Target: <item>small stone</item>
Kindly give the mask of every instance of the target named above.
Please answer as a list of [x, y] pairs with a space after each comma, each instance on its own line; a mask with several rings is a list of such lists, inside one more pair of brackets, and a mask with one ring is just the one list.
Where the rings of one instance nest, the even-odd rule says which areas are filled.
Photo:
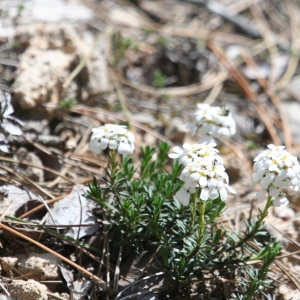
[[2, 257], [2, 261], [1, 265], [4, 272], [6, 272], [7, 275], [10, 276], [13, 268], [16, 267], [16, 266], [18, 262], [18, 258], [16, 257]]
[[15, 280], [9, 285], [8, 289], [11, 297], [11, 300], [46, 300], [48, 299], [47, 292], [47, 287], [44, 285], [37, 282], [33, 280], [24, 281], [22, 280]]
[[31, 253], [27, 256], [21, 255], [16, 255], [19, 259], [18, 270], [24, 274], [30, 274], [30, 277], [37, 280], [54, 280], [59, 277], [57, 265], [59, 263], [56, 257], [49, 253]]

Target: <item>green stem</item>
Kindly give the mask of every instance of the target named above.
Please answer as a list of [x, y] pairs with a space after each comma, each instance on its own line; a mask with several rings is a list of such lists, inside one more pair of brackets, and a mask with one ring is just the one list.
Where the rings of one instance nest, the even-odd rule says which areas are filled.
[[236, 244], [226, 249], [223, 248], [215, 253], [214, 256], [215, 257], [221, 253], [221, 252], [226, 251], [227, 253], [241, 246], [249, 240], [252, 239], [261, 228], [262, 225], [265, 218], [268, 214], [268, 210], [273, 203], [272, 197], [270, 196], [269, 195], [265, 206], [263, 210], [259, 216], [253, 227], [250, 232], [249, 232], [245, 235], [243, 239], [242, 239]]
[[192, 207], [191, 222], [190, 227], [192, 231], [195, 223], [196, 212], [197, 208], [196, 206], [197, 198], [197, 194], [199, 193], [195, 192], [197, 193], [192, 194], [192, 201], [193, 205]]
[[[200, 194], [201, 190], [199, 189], [200, 190], [193, 194], [193, 202], [192, 221], [192, 225], [194, 225], [195, 218], [197, 207], [196, 203], [199, 198], [198, 207], [199, 218], [198, 221], [199, 226], [198, 231], [198, 239], [196, 247], [193, 250], [187, 257], [187, 261], [193, 257], [197, 254], [200, 248], [200, 245], [204, 235], [205, 229], [205, 201], [201, 200], [200, 198]], [[191, 227], [191, 230], [193, 230], [193, 227]]]
[[254, 232], [254, 236], [256, 233], [260, 228], [264, 220], [264, 219], [268, 214], [268, 210], [271, 205], [272, 207], [273, 201], [271, 196], [268, 196], [267, 202], [264, 209], [261, 213], [258, 219], [254, 228], [255, 234]]
[[200, 199], [198, 203], [199, 219], [199, 227], [198, 244], [200, 244], [203, 238], [205, 231], [205, 201]]
[[112, 185], [115, 183], [116, 175], [118, 172], [118, 162], [116, 161], [117, 151], [118, 150], [111, 150], [109, 153], [109, 163], [108, 168], [110, 172], [110, 181]]

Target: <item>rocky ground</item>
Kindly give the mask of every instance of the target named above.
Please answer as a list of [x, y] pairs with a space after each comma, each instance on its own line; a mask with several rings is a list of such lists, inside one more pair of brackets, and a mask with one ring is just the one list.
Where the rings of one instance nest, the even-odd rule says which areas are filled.
[[[0, 5], [0, 206], [2, 222], [0, 260], [1, 266], [0, 299], [87, 299], [88, 295], [93, 299], [105, 299], [93, 292], [91, 276], [97, 269], [95, 262], [99, 261], [99, 253], [90, 255], [94, 261], [82, 258], [82, 248], [39, 227], [20, 224], [20, 219], [50, 227], [54, 224], [71, 224], [62, 232], [66, 236], [92, 245], [101, 232], [95, 216], [89, 213], [96, 205], [83, 198], [78, 203], [78, 194], [83, 194], [94, 176], [103, 176], [106, 161], [92, 154], [87, 147], [92, 128], [107, 123], [127, 122], [133, 126], [137, 141], [136, 148], [145, 145], [156, 145], [161, 140], [176, 146], [196, 139], [188, 134], [185, 124], [189, 122], [197, 104], [202, 102], [214, 105], [225, 105], [232, 113], [237, 123], [237, 134], [229, 140], [221, 141], [220, 152], [224, 158], [232, 186], [239, 193], [228, 200], [224, 220], [234, 229], [242, 232], [251, 207], [256, 214], [260, 204], [255, 202], [256, 187], [251, 182], [252, 160], [268, 144], [284, 145], [294, 155], [299, 157], [300, 143], [299, 125], [300, 99], [299, 39], [300, 27], [300, 7], [297, 1], [256, 0], [251, 2], [239, 0], [200, 1], [158, 0], [79, 1], [1, 0]], [[269, 292], [269, 299], [300, 299], [299, 241], [300, 210], [299, 194], [290, 198], [291, 202], [288, 208], [271, 210], [266, 221], [269, 234], [283, 243], [285, 247], [274, 268], [275, 288]], [[132, 263], [126, 276], [119, 282], [122, 287], [135, 280], [145, 264], [141, 262], [139, 268]], [[148, 288], [145, 284], [131, 287], [129, 295]], [[162, 299], [156, 294], [152, 293], [137, 299]], [[76, 265], [73, 273], [69, 267], [70, 262]], [[77, 279], [78, 270], [83, 275]]]

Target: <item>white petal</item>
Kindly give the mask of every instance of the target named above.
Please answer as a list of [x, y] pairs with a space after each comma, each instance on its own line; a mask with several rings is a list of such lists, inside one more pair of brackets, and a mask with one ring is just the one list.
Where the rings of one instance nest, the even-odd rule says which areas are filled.
[[215, 139], [213, 137], [209, 136], [205, 136], [201, 138], [198, 142], [200, 144], [210, 145], [211, 147], [215, 147], [217, 145]]
[[269, 166], [268, 170], [271, 171], [279, 172], [279, 169], [277, 165], [275, 164], [273, 164]]
[[101, 151], [100, 147], [100, 143], [97, 141], [91, 141], [88, 146], [89, 150], [95, 153], [96, 154], [100, 154]]
[[[290, 178], [291, 176], [289, 175], [289, 171], [292, 169], [284, 170], [286, 169], [282, 169], [277, 176], [277, 178], [281, 178], [282, 181], [285, 177], [289, 176]], [[291, 174], [295, 173], [293, 171], [292, 170]]]
[[254, 173], [255, 172], [256, 172], [262, 169], [265, 170], [265, 168], [263, 166], [263, 160], [259, 160], [255, 162], [253, 166]]
[[191, 180], [196, 181], [198, 181], [200, 178], [200, 174], [198, 173], [192, 173], [190, 176]]
[[183, 151], [179, 146], [175, 146], [174, 148], [173, 146], [173, 150], [175, 153], [182, 154], [183, 152]]
[[206, 176], [201, 176], [199, 182], [200, 186], [202, 187], [206, 187], [207, 185], [207, 180]]
[[291, 189], [293, 190], [292, 195], [293, 195], [299, 191], [300, 187], [298, 186], [296, 186]]
[[184, 143], [183, 146], [184, 149], [190, 150], [191, 146], [189, 143]]
[[283, 178], [277, 177], [276, 177], [272, 184], [273, 186], [278, 188], [281, 187], [282, 187], [283, 183]]
[[282, 197], [282, 196], [280, 197], [276, 197], [274, 200], [273, 205], [276, 207], [284, 207], [288, 205], [289, 203], [288, 199], [286, 197]]
[[273, 197], [278, 197], [278, 196], [280, 192], [281, 191], [277, 188], [272, 187], [271, 189], [270, 187], [269, 195]]
[[276, 146], [273, 144], [269, 144], [267, 147], [272, 150], [276, 150]]
[[190, 194], [187, 190], [183, 189], [181, 190], [180, 190], [175, 194], [177, 195], [175, 195], [177, 199], [181, 201], [184, 206], [187, 206], [189, 204]]
[[134, 141], [135, 138], [133, 133], [128, 131], [126, 134], [126, 139], [132, 143], [133, 145]]
[[236, 194], [236, 191], [230, 187], [230, 186], [226, 184], [225, 187], [226, 185], [227, 190], [233, 194]]
[[220, 197], [222, 201], [226, 201], [227, 199], [227, 195], [228, 197], [226, 188], [221, 188], [219, 191]]
[[132, 154], [132, 149], [130, 145], [126, 143], [120, 143], [118, 149], [118, 153], [123, 154], [121, 155], [125, 155]]
[[201, 103], [197, 104], [197, 107], [201, 110], [205, 110], [210, 108], [210, 105], [206, 103]]
[[291, 184], [295, 186], [299, 184], [299, 179], [296, 177], [291, 180]]
[[171, 153], [167, 155], [169, 156], [169, 157], [173, 159], [176, 159], [180, 157], [182, 155], [180, 155], [176, 153]]
[[259, 172], [257, 173], [253, 173], [252, 176], [252, 182], [254, 183], [260, 180], [261, 180], [264, 175], [264, 172]]
[[216, 189], [210, 189], [209, 192], [209, 198], [213, 200], [218, 198], [219, 196], [219, 191]]
[[99, 144], [100, 149], [103, 150], [107, 148], [109, 141], [108, 139], [104, 138], [102, 138]]
[[208, 188], [204, 188], [201, 190], [200, 199], [204, 200], [208, 200], [209, 192]]
[[208, 181], [208, 187], [211, 188], [215, 188], [216, 187], [218, 183], [216, 179], [212, 178]]
[[260, 181], [260, 184], [263, 189], [267, 189], [270, 184], [271, 184], [275, 177], [275, 174], [271, 173], [267, 173], [265, 177], [261, 179], [263, 180]]
[[296, 174], [292, 168], [288, 168], [288, 170], [283, 170], [287, 172], [287, 176], [290, 178], [294, 178], [296, 175]]
[[259, 191], [258, 191], [256, 195], [257, 199], [260, 201], [262, 201], [267, 193], [267, 190], [263, 189]]
[[113, 149], [114, 150], [118, 148], [118, 143], [114, 140], [110, 140], [108, 145], [109, 149]]

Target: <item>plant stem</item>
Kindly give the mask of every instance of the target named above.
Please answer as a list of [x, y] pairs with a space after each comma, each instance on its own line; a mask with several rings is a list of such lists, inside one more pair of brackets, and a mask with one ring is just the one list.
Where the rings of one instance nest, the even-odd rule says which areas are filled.
[[196, 207], [197, 197], [198, 193], [197, 192], [193, 194], [192, 195], [192, 201], [193, 205], [192, 210], [191, 223], [190, 227], [192, 231], [194, 226], [195, 221], [197, 206]]
[[199, 219], [199, 229], [198, 244], [200, 244], [202, 240], [205, 230], [205, 201], [200, 199], [198, 203]]
[[271, 196], [268, 196], [268, 198], [265, 206], [263, 210], [259, 216], [253, 227], [250, 232], [249, 232], [237, 243], [226, 249], [222, 249], [218, 251], [214, 254], [214, 258], [215, 257], [221, 253], [221, 252], [226, 251], [227, 253], [241, 246], [246, 242], [255, 236], [256, 234], [260, 229], [265, 218], [268, 214], [268, 210], [271, 205], [272, 207], [273, 201]]
[[118, 172], [118, 162], [116, 160], [117, 150], [111, 150], [109, 153], [109, 161], [108, 168], [110, 172], [110, 179], [111, 185], [113, 185], [115, 181], [117, 172]]
[[[198, 205], [198, 209], [199, 217], [198, 222], [199, 226], [198, 231], [198, 239], [197, 244], [193, 251], [188, 255], [187, 260], [188, 260], [193, 257], [199, 251], [201, 242], [205, 231], [205, 201], [199, 199]], [[193, 202], [192, 221], [192, 225], [194, 225], [195, 218], [196, 214], [197, 207], [196, 203], [198, 198], [200, 198], [200, 194], [201, 190], [199, 189], [200, 190], [193, 194]], [[193, 227], [194, 226], [191, 226], [191, 231]]]
[[254, 228], [253, 231], [255, 231], [254, 236], [258, 230], [259, 230], [263, 222], [265, 217], [268, 215], [268, 211], [269, 207], [273, 204], [273, 201], [271, 196], [268, 196], [267, 202], [264, 209], [261, 213], [261, 214], [258, 219]]

